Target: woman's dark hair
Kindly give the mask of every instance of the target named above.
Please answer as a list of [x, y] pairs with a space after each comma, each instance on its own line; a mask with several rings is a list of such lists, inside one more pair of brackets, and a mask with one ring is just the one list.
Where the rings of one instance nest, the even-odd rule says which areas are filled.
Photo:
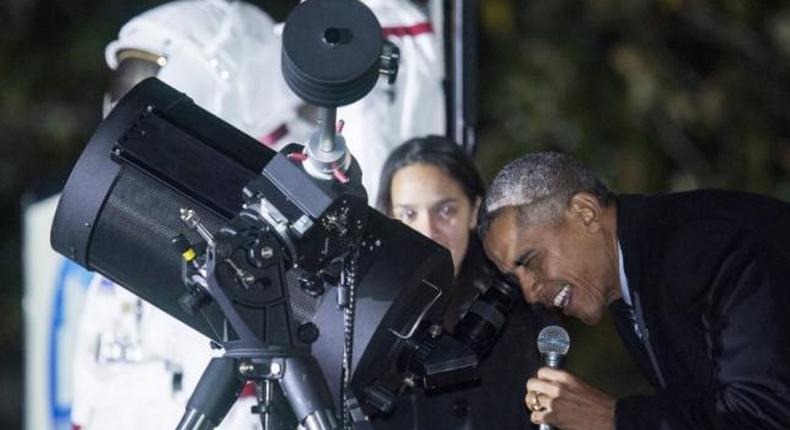
[[382, 169], [379, 185], [379, 192], [377, 198], [377, 208], [387, 214], [392, 214], [391, 197], [391, 183], [394, 176], [400, 169], [416, 164], [425, 164], [437, 167], [445, 172], [459, 184], [473, 206], [477, 198], [481, 198], [485, 192], [485, 186], [471, 158], [464, 152], [462, 148], [447, 137], [431, 135], [424, 137], [411, 139], [395, 149], [388, 157]]

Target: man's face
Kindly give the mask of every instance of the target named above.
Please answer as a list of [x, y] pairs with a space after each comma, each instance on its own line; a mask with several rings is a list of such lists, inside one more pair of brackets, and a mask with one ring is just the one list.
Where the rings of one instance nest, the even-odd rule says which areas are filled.
[[522, 227], [517, 218], [517, 209], [509, 209], [495, 219], [484, 242], [485, 251], [502, 272], [519, 283], [525, 298], [530, 304], [539, 303], [548, 308], [557, 307], [565, 314], [578, 318], [588, 325], [594, 325], [600, 321], [608, 303], [614, 298], [613, 293], [619, 289], [616, 258], [616, 246], [614, 257], [609, 245], [613, 245], [598, 220], [591, 222], [569, 208], [561, 217], [560, 222]]

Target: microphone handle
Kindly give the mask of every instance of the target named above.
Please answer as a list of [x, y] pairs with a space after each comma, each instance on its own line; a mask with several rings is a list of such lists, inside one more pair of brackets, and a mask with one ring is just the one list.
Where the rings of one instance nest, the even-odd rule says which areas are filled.
[[[556, 353], [547, 353], [543, 354], [544, 364], [548, 367], [559, 369], [564, 368], [564, 355]], [[553, 426], [546, 424], [539, 424], [539, 430], [554, 430]]]
[[556, 369], [560, 369], [564, 368], [564, 361], [565, 355], [556, 353], [544, 353], [543, 356], [545, 366]]

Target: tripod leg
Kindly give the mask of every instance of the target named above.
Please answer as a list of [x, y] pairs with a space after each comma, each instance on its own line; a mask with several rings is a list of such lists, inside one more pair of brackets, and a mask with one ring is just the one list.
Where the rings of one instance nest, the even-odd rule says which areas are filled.
[[311, 356], [298, 356], [285, 359], [285, 373], [280, 381], [280, 385], [299, 423], [308, 430], [336, 430], [340, 428], [335, 418], [333, 402], [328, 386], [321, 370], [315, 358]]
[[211, 359], [208, 365], [188, 402], [186, 411], [176, 429], [177, 430], [210, 430], [218, 426], [240, 394], [244, 382], [238, 375], [236, 362], [233, 358], [220, 357]]

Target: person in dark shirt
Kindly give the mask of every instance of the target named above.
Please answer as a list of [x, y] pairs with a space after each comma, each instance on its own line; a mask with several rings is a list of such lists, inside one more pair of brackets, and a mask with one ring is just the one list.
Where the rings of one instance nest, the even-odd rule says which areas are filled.
[[[454, 265], [455, 280], [450, 290], [450, 299], [444, 317], [445, 331], [452, 332], [469, 310], [470, 306], [481, 294], [503, 282], [483, 252], [481, 244], [474, 232], [477, 211], [484, 193], [484, 184], [472, 161], [457, 144], [444, 137], [431, 136], [411, 140], [394, 150], [385, 163], [381, 176], [378, 206], [383, 212], [403, 222], [448, 249]], [[434, 394], [417, 391], [401, 398], [391, 416], [374, 423], [379, 429], [524, 429], [533, 428], [522, 402], [525, 393], [524, 381], [538, 369], [540, 360], [534, 343], [538, 330], [550, 320], [546, 315], [534, 311], [517, 296], [505, 326], [488, 355], [482, 360], [480, 383]]]

